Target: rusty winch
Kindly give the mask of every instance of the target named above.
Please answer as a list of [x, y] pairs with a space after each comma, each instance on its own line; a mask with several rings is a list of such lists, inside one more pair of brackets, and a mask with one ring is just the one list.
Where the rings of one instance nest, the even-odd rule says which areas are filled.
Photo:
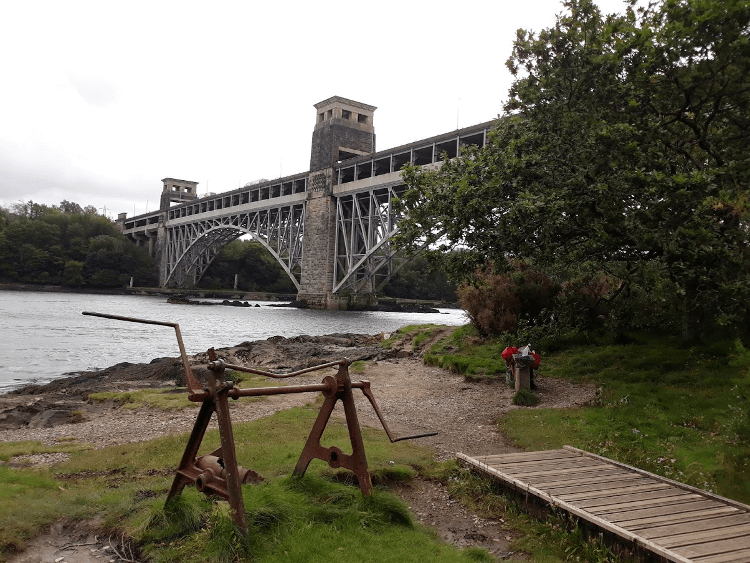
[[[192, 484], [200, 491], [229, 501], [234, 522], [246, 533], [247, 529], [241, 485], [264, 480], [254, 471], [237, 465], [236, 449], [227, 399], [295, 393], [321, 392], [325, 399], [292, 474], [302, 477], [313, 459], [322, 460], [334, 468], [344, 468], [354, 472], [363, 495], [370, 495], [372, 488], [361, 432], [351, 389], [361, 389], [371, 404], [387, 435], [391, 442], [437, 435], [433, 432], [396, 438], [391, 433], [376, 403], [368, 381], [351, 381], [348, 370], [350, 362], [344, 359], [285, 374], [278, 374], [226, 363], [218, 358], [213, 348], [208, 350], [210, 378], [203, 386], [196, 380], [188, 361], [178, 324], [90, 312], [82, 314], [117, 320], [172, 327], [175, 331], [185, 373], [189, 401], [202, 403], [166, 500], [166, 504], [179, 496], [186, 485]], [[334, 367], [338, 368], [336, 376], [325, 376], [320, 384], [242, 389], [235, 387], [233, 382], [225, 379], [225, 370], [230, 369], [277, 379], [288, 378]], [[352, 454], [345, 454], [338, 446], [325, 447], [319, 442], [338, 400], [342, 402], [352, 450]], [[213, 413], [216, 413], [221, 446], [209, 454], [197, 457], [200, 446]]]

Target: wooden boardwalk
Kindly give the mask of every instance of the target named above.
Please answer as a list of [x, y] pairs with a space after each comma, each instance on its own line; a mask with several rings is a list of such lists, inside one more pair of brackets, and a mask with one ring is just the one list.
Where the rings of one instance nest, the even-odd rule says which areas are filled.
[[633, 547], [649, 551], [670, 561], [706, 563], [750, 562], [750, 506], [703, 491], [569, 446], [556, 450], [484, 456], [473, 458], [460, 453], [456, 456], [478, 471], [492, 476], [521, 493], [531, 495], [548, 504], [562, 509], [632, 543]]

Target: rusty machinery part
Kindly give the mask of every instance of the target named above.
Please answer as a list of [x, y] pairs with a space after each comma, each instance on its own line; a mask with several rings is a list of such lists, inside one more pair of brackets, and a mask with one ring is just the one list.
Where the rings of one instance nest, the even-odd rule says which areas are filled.
[[[118, 320], [171, 327], [175, 329], [188, 385], [188, 399], [202, 403], [167, 497], [167, 503], [179, 496], [186, 485], [193, 484], [200, 492], [221, 497], [229, 502], [234, 523], [246, 533], [247, 528], [241, 485], [264, 480], [256, 472], [240, 467], [237, 462], [236, 449], [227, 399], [232, 398], [310, 392], [321, 392], [325, 398], [293, 473], [302, 477], [312, 459], [322, 460], [334, 468], [344, 467], [356, 475], [362, 495], [370, 495], [372, 488], [362, 437], [352, 392], [356, 388], [361, 389], [373, 407], [391, 442], [436, 435], [437, 432], [394, 438], [383, 417], [371, 391], [369, 381], [352, 382], [348, 372], [349, 360], [344, 359], [285, 374], [278, 374], [226, 363], [218, 358], [213, 348], [208, 350], [210, 376], [202, 388], [192, 373], [182, 340], [178, 324], [89, 312], [82, 314]], [[327, 375], [320, 384], [244, 389], [236, 388], [232, 382], [225, 379], [225, 370], [230, 369], [278, 379], [287, 378], [335, 367], [339, 368], [335, 376]], [[324, 447], [319, 443], [337, 401], [342, 401], [353, 454], [346, 454], [338, 447]], [[215, 412], [222, 446], [209, 454], [197, 456], [210, 420]]]
[[[236, 389], [229, 391], [229, 396], [235, 398], [242, 396], [256, 396], [262, 394], [276, 394], [278, 389], [288, 393], [302, 392], [316, 390], [321, 390], [326, 397], [335, 393], [336, 389], [331, 389], [336, 379], [328, 375], [321, 386], [314, 386], [310, 385], [294, 387], [268, 388], [240, 390]], [[229, 369], [277, 378], [290, 377], [329, 367], [350, 365], [348, 359], [337, 361], [287, 374], [280, 375], [242, 366], [226, 363], [222, 360], [216, 360], [209, 364], [209, 369], [213, 370], [222, 369]], [[369, 381], [364, 380], [356, 382], [350, 382], [352, 388], [357, 388], [361, 390], [372, 406], [387, 435], [392, 443], [400, 441], [438, 435], [438, 432], [432, 432], [395, 438], [392, 434], [375, 400]], [[320, 387], [328, 386], [327, 390]], [[341, 381], [337, 385], [342, 385]]]
[[211, 361], [208, 365], [208, 369], [215, 371], [220, 371], [226, 369], [230, 369], [263, 376], [278, 379], [289, 378], [331, 367], [340, 366], [344, 365], [348, 367], [352, 363], [346, 358], [332, 362], [318, 365], [292, 372], [283, 374], [278, 374], [270, 372], [227, 363], [217, 357], [214, 348], [208, 349], [208, 356]]
[[171, 327], [175, 330], [176, 336], [186, 378], [189, 395], [200, 392], [202, 388], [192, 372], [187, 356], [180, 331], [179, 324], [174, 323], [133, 318], [93, 312], [83, 312], [82, 315], [92, 316], [130, 322]]
[[[211, 454], [199, 457], [195, 461], [194, 467], [201, 472], [195, 478], [195, 484], [197, 490], [206, 494], [215, 494], [224, 498], [228, 498], [228, 492], [226, 486], [226, 473], [224, 459]], [[259, 474], [252, 470], [246, 469], [238, 465], [238, 478], [241, 484], [246, 484], [262, 482], [263, 478]]]

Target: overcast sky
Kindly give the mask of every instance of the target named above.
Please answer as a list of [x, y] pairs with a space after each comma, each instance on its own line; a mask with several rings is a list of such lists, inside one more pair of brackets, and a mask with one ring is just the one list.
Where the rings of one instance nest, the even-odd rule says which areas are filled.
[[[96, 207], [110, 216], [140, 214], [158, 207], [162, 177], [199, 181], [198, 193], [227, 191], [260, 178], [270, 179], [305, 171], [309, 166], [311, 136], [316, 117], [313, 104], [337, 95], [378, 107], [374, 117], [378, 151], [492, 119], [500, 113], [512, 78], [505, 66], [517, 28], [538, 31], [553, 24], [563, 5], [558, 0], [450, 1], [379, 0], [370, 2], [254, 1], [197, 2], [187, 1], [7, 1], [0, 6], [0, 205], [25, 200], [55, 205], [64, 199]], [[599, 0], [604, 13], [623, 11], [622, 0]]]

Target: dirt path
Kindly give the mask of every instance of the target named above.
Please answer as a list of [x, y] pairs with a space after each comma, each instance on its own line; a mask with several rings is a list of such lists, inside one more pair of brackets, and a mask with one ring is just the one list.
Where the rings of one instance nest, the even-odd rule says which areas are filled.
[[[371, 380], [373, 393], [388, 424], [396, 436], [438, 430], [439, 436], [415, 440], [420, 445], [434, 448], [438, 460], [450, 459], [457, 451], [472, 455], [493, 454], [514, 451], [512, 445], [496, 430], [495, 421], [507, 411], [518, 408], [511, 404], [512, 391], [503, 383], [490, 384], [467, 382], [461, 377], [423, 364], [421, 356], [368, 362], [363, 373], [352, 374], [352, 379]], [[194, 422], [195, 410], [174, 413], [151, 409], [133, 411], [109, 406], [87, 413], [88, 421], [78, 424], [67, 424], [47, 429], [25, 429], [0, 431], [0, 441], [36, 439], [49, 444], [63, 438], [91, 444], [98, 448], [135, 441], [147, 440], [161, 435], [188, 431]], [[509, 535], [501, 522], [487, 521], [468, 511], [448, 495], [444, 486], [434, 482], [417, 481], [412, 486], [401, 486], [395, 490], [407, 503], [421, 522], [434, 527], [445, 540], [459, 546], [474, 545], [486, 548], [501, 559], [511, 555], [508, 545]], [[74, 528], [75, 533], [67, 533], [61, 525], [39, 538], [22, 554], [10, 563], [25, 563], [33, 561], [79, 563], [126, 560], [116, 554], [115, 549], [125, 550], [115, 542], [111, 547], [102, 538], [94, 538], [96, 531]], [[591, 386], [575, 386], [563, 381], [544, 378], [542, 373], [537, 380], [540, 406], [561, 408], [584, 404], [595, 396]], [[254, 420], [309, 401], [308, 395], [283, 395], [259, 402], [238, 402], [232, 410], [233, 421]], [[366, 399], [356, 392], [357, 411], [361, 424], [379, 428], [380, 424]], [[11, 460], [36, 464], [54, 464], [65, 458], [65, 453]], [[308, 376], [287, 384], [311, 383]]]

